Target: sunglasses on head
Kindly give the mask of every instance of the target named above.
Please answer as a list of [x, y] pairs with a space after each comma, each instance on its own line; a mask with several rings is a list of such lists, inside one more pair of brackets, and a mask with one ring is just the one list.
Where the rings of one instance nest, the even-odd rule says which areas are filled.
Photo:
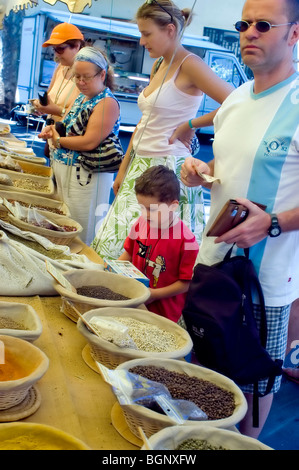
[[244, 20], [240, 20], [234, 25], [235, 29], [239, 32], [243, 32], [247, 31], [250, 26], [254, 25], [257, 31], [261, 33], [265, 33], [269, 31], [272, 27], [276, 27], [290, 25], [296, 24], [296, 22], [291, 22], [283, 24], [271, 24], [270, 22], [263, 20], [255, 22], [248, 22]]
[[150, 5], [154, 3], [158, 5], [160, 8], [161, 9], [165, 12], [170, 16], [172, 24], [174, 22], [172, 14], [157, 1], [155, 0], [146, 0], [146, 2], [145, 3]]
[[59, 54], [63, 54], [65, 50], [69, 47], [71, 46], [67, 45], [60, 45], [58, 46], [53, 46], [53, 51], [54, 49], [55, 53]]

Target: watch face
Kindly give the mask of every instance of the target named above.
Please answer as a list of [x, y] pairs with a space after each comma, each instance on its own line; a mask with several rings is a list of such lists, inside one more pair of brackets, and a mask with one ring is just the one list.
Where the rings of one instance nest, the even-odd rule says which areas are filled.
[[278, 236], [281, 232], [281, 230], [277, 227], [275, 227], [271, 229], [271, 236], [276, 237], [274, 236]]

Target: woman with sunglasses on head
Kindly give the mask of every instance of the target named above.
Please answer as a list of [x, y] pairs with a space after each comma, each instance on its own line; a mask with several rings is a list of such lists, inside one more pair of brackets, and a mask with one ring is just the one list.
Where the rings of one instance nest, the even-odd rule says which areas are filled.
[[77, 27], [69, 23], [61, 23], [54, 28], [49, 39], [43, 44], [42, 48], [52, 47], [55, 55], [55, 61], [59, 64], [54, 73], [50, 84], [47, 93], [48, 104], [44, 105], [38, 99], [34, 100], [33, 105], [37, 113], [41, 115], [48, 114], [48, 119], [52, 119], [55, 122], [61, 120], [71, 107], [79, 94], [79, 90], [76, 86], [72, 79], [72, 67], [75, 55], [85, 44], [83, 35]]
[[[150, 57], [158, 59], [154, 63], [149, 84], [138, 97], [138, 105], [142, 113], [142, 117], [135, 130], [115, 181], [113, 188], [117, 198], [110, 213], [101, 227], [92, 245], [95, 250], [103, 257], [118, 258], [123, 250], [123, 243], [133, 222], [138, 216], [140, 210], [133, 190], [135, 179], [149, 167], [161, 164], [166, 165], [180, 175], [180, 168], [186, 157], [190, 155], [190, 141], [194, 131], [190, 130], [187, 147], [178, 140], [170, 144], [169, 140], [173, 132], [181, 123], [194, 117], [197, 112], [204, 93], [221, 104], [232, 90], [230, 86], [219, 78], [197, 55], [189, 53], [179, 41], [183, 28], [191, 22], [190, 9], [181, 10], [170, 0], [148, 0], [137, 10], [136, 19], [141, 35], [140, 44], [148, 50]], [[194, 233], [200, 244], [204, 219], [202, 189], [191, 190], [181, 184], [180, 212], [181, 218]], [[202, 116], [201, 123], [206, 126], [211, 125], [213, 114]]]
[[54, 125], [46, 126], [40, 134], [40, 138], [49, 139], [51, 157], [57, 185], [57, 197], [65, 202], [70, 209], [71, 217], [82, 225], [83, 231], [80, 236], [85, 243], [90, 244], [95, 234], [95, 227], [96, 213], [100, 216], [108, 207], [113, 180], [113, 172], [117, 171], [123, 155], [115, 150], [115, 145], [111, 144], [112, 155], [104, 158], [102, 145], [109, 135], [115, 143], [119, 143], [118, 136], [120, 121], [120, 106], [112, 91], [114, 84], [114, 73], [102, 51], [93, 47], [84, 47], [75, 56], [73, 68], [73, 78], [80, 92], [71, 109], [61, 122], [65, 125], [65, 136], [60, 136]]

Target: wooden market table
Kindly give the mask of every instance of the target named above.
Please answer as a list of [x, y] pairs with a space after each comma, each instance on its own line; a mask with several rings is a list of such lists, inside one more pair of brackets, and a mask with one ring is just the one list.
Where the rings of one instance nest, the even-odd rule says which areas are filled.
[[[67, 317], [60, 311], [61, 303], [61, 296], [47, 297], [33, 296], [35, 297], [0, 297], [1, 301], [23, 303], [31, 305], [40, 317], [43, 327], [43, 331], [39, 339], [33, 343], [47, 355], [50, 361], [49, 369], [36, 386], [41, 395], [41, 404], [36, 412], [21, 421], [50, 425], [70, 434], [81, 440], [93, 450], [139, 450], [141, 442], [136, 438], [133, 442], [125, 438], [127, 430], [119, 432], [112, 423], [111, 412], [115, 407], [116, 399], [109, 385], [105, 383], [100, 374], [87, 365], [82, 356], [82, 352], [86, 346], [86, 340], [79, 332], [75, 323]], [[89, 257], [92, 261], [102, 263], [101, 258], [90, 248], [78, 241], [83, 246], [79, 252]]]

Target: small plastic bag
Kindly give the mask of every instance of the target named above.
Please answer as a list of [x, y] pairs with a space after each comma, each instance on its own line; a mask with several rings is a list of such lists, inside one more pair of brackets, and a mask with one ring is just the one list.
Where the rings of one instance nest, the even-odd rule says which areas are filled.
[[128, 327], [119, 322], [112, 318], [107, 318], [93, 317], [88, 321], [91, 325], [100, 335], [104, 339], [122, 348], [138, 349], [138, 348], [133, 340], [130, 336], [128, 331]]
[[131, 373], [124, 369], [114, 370], [110, 370], [101, 364], [97, 362], [97, 365], [105, 381], [111, 385], [120, 404], [125, 405], [138, 405], [145, 406], [153, 411], [162, 412], [165, 414], [177, 424], [182, 424], [187, 420], [208, 420], [207, 416], [197, 405], [190, 401], [173, 399], [168, 390], [163, 384], [149, 380], [139, 375]]
[[34, 208], [29, 208], [27, 214], [27, 222], [39, 227], [42, 227], [47, 229], [52, 230], [63, 232], [65, 232], [65, 230], [63, 227], [56, 224], [48, 219], [43, 215], [39, 214], [37, 210]]

